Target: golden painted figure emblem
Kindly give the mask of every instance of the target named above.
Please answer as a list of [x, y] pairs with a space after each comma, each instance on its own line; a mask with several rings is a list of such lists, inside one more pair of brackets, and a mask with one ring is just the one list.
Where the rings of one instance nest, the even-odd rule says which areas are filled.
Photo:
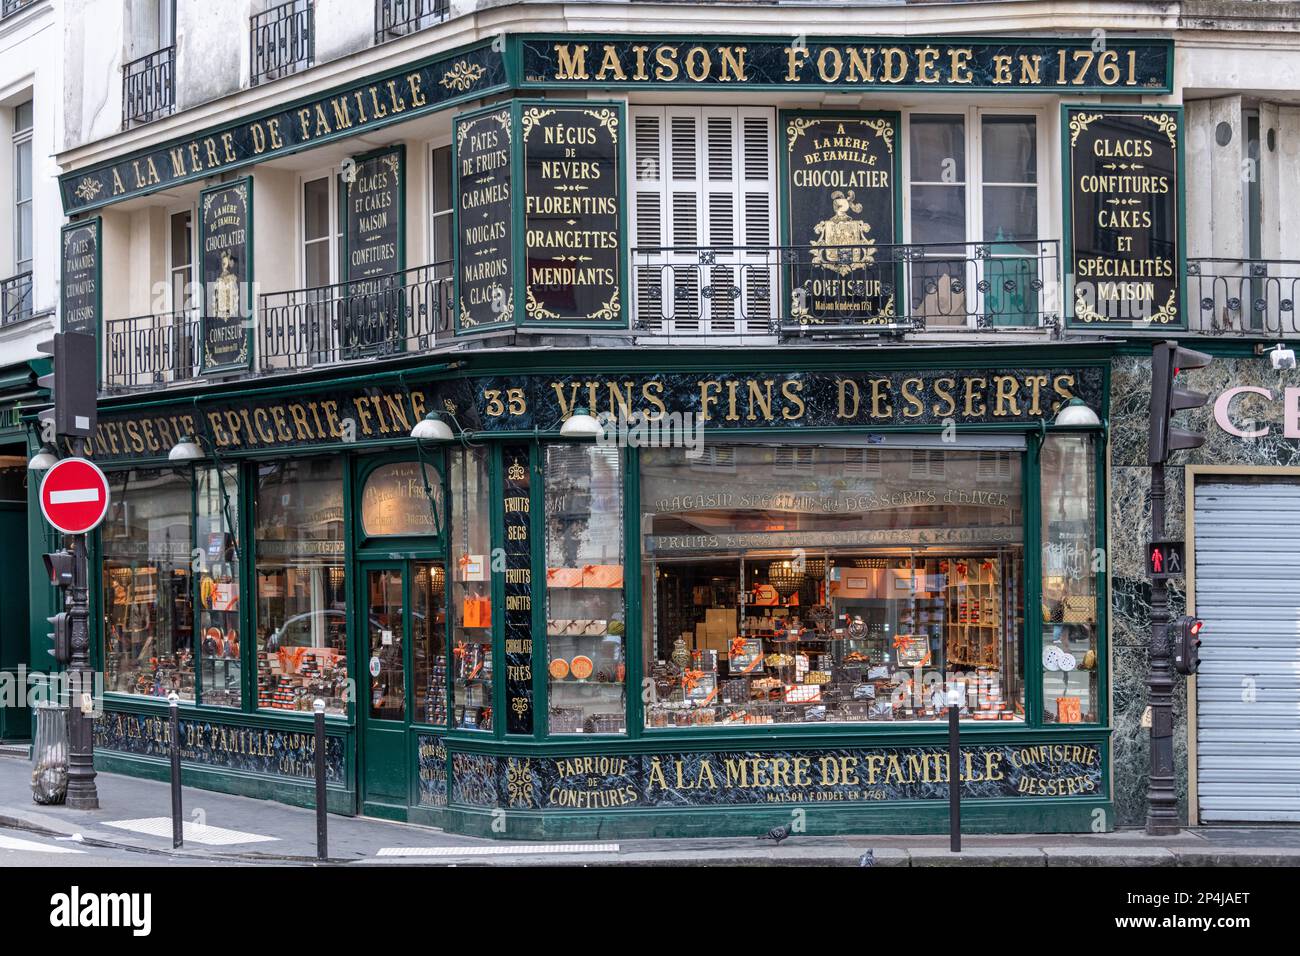
[[851, 217], [849, 213], [860, 214], [863, 206], [856, 201], [854, 190], [836, 190], [831, 193], [831, 202], [834, 213], [832, 217], [817, 223], [813, 228], [818, 238], [812, 242], [812, 264], [830, 269], [843, 276], [873, 264], [876, 251], [874, 239], [868, 236], [872, 226], [863, 220]]
[[226, 319], [239, 315], [240, 302], [238, 278], [232, 273], [233, 259], [229, 252], [222, 252], [221, 257], [221, 272], [214, 283], [213, 296], [213, 308], [216, 317]]

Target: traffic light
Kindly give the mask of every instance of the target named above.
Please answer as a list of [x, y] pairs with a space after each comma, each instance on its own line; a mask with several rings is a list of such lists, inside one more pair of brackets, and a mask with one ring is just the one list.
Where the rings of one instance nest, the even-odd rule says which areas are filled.
[[[73, 585], [75, 578], [75, 553], [65, 549], [43, 555], [50, 583], [59, 589], [60, 607], [67, 607], [67, 589]], [[47, 618], [53, 629], [47, 634], [53, 645], [48, 651], [58, 664], [66, 666], [72, 661], [71, 632], [71, 618], [65, 610]]]
[[1203, 620], [1190, 616], [1184, 616], [1177, 619], [1171, 626], [1174, 630], [1174, 667], [1178, 673], [1189, 676], [1196, 673], [1200, 665], [1199, 650], [1201, 642], [1199, 635], [1203, 627]]
[[51, 585], [63, 589], [71, 587], [75, 579], [75, 555], [71, 550], [64, 549], [55, 552], [43, 554], [43, 557]]
[[1179, 346], [1175, 341], [1165, 341], [1154, 346], [1152, 361], [1152, 385], [1150, 411], [1149, 463], [1153, 465], [1165, 462], [1172, 451], [1199, 447], [1204, 441], [1204, 435], [1172, 426], [1172, 418], [1178, 411], [1202, 407], [1208, 400], [1207, 394], [1178, 387], [1177, 378], [1180, 372], [1208, 366], [1212, 360], [1209, 355]]
[[42, 435], [43, 442], [66, 436], [88, 437], [93, 434], [96, 423], [96, 391], [98, 375], [97, 344], [95, 336], [77, 332], [61, 332], [54, 335], [53, 339], [38, 344], [37, 348], [40, 353], [51, 356], [54, 368], [52, 373], [38, 378], [38, 385], [50, 391], [54, 404], [53, 409], [40, 413], [41, 422], [52, 421], [54, 435]]

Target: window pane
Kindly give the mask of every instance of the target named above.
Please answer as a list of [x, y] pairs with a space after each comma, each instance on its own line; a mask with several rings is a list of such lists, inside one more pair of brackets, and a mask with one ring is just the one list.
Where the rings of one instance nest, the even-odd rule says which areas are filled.
[[452, 726], [463, 729], [491, 730], [491, 708], [493, 697], [492, 616], [490, 573], [490, 490], [487, 451], [479, 449], [458, 450], [451, 455], [450, 484], [452, 499], [452, 519], [451, 563], [453, 578], [451, 598], [454, 624], [452, 639], [453, 708]]
[[188, 266], [191, 262], [192, 251], [191, 232], [191, 215], [189, 211], [171, 215], [170, 243], [171, 251], [171, 262], [173, 269], [183, 266]]
[[925, 182], [965, 182], [965, 157], [964, 117], [959, 114], [912, 114], [909, 121], [910, 135], [909, 143], [911, 180]]
[[370, 676], [369, 715], [371, 719], [403, 720], [405, 716], [404, 617], [403, 571], [399, 568], [368, 571], [365, 582], [369, 672]]
[[188, 474], [157, 470], [131, 470], [110, 476], [112, 505], [102, 530], [106, 688], [110, 691], [166, 698], [174, 690], [183, 701], [195, 700], [193, 637], [191, 486]]
[[31, 202], [25, 202], [18, 207], [17, 237], [17, 263], [19, 272], [29, 271], [31, 266], [33, 242], [33, 229], [32, 218], [33, 208]]
[[238, 479], [235, 470], [226, 470], [224, 488], [220, 485], [216, 469], [206, 469], [198, 474], [196, 532], [200, 608], [199, 613], [201, 702], [206, 705], [241, 707], [241, 644], [239, 602], [240, 565], [236, 538], [238, 523]]
[[964, 186], [933, 185], [913, 186], [911, 190], [912, 207], [911, 211], [912, 239], [913, 243], [964, 243], [966, 239], [966, 190]]
[[28, 140], [19, 144], [15, 148], [15, 202], [21, 202], [31, 199], [32, 193], [32, 142]]
[[[983, 203], [984, 241], [992, 243], [1015, 242], [1036, 239], [1038, 225], [1037, 186], [983, 186]], [[1013, 251], [994, 248], [993, 253]]]
[[344, 557], [342, 463], [336, 456], [260, 465], [255, 500], [255, 543], [257, 600], [256, 619], [258, 646], [258, 707], [309, 712], [316, 696], [325, 700], [328, 713], [345, 714], [347, 702], [347, 616]]
[[982, 121], [982, 178], [985, 183], [1032, 183], [1037, 181], [1036, 120], [1033, 116], [983, 116]]
[[1093, 571], [1093, 554], [1097, 545], [1095, 501], [1095, 439], [1087, 434], [1048, 434], [1041, 451], [1043, 670], [1044, 721], [1051, 723], [1095, 722], [1100, 721], [1097, 595], [1097, 576]]
[[413, 639], [414, 721], [445, 726], [447, 718], [447, 652], [445, 638], [445, 570], [442, 562], [419, 562], [412, 565], [410, 625]]
[[453, 217], [449, 215], [442, 215], [434, 219], [433, 228], [433, 262], [438, 263], [449, 262], [452, 257], [452, 231]]
[[625, 620], [623, 580], [623, 523], [620, 451], [617, 447], [585, 445], [550, 445], [546, 451], [545, 495], [547, 571], [547, 636], [551, 733], [625, 733]]
[[942, 712], [934, 693], [944, 682], [956, 681], [966, 688], [964, 716], [983, 721], [1023, 720], [1023, 573], [1020, 452], [760, 445], [713, 446], [710, 455], [692, 462], [681, 449], [648, 449], [641, 455], [644, 667], [653, 685], [645, 716], [649, 727], [936, 720]]
[[362, 497], [361, 520], [363, 532], [370, 536], [433, 535], [438, 533], [437, 516], [441, 511], [441, 477], [434, 467], [413, 462], [400, 462], [381, 466], [367, 476]]
[[439, 148], [433, 150], [432, 163], [432, 212], [436, 213], [448, 211], [452, 208], [451, 187], [451, 148], [448, 146]]
[[329, 246], [328, 240], [320, 240], [305, 245], [305, 269], [304, 280], [307, 287], [314, 288], [330, 285], [330, 269]]
[[330, 181], [328, 177], [304, 183], [304, 238], [309, 241], [329, 236], [329, 193]]
[[34, 115], [33, 108], [33, 101], [28, 101], [18, 105], [14, 110], [14, 126], [15, 132], [21, 132], [32, 128]]

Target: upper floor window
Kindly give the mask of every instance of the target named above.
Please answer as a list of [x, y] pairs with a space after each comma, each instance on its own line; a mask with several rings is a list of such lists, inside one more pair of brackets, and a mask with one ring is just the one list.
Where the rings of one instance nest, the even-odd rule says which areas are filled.
[[175, 0], [144, 0], [130, 6], [127, 35], [129, 40], [130, 60], [123, 65], [123, 93], [122, 112], [124, 129], [171, 114], [175, 105]]
[[304, 181], [302, 198], [303, 280], [306, 288], [316, 288], [332, 285], [337, 277], [339, 248], [342, 240], [337, 203], [336, 178], [331, 174]]
[[910, 314], [924, 318], [927, 326], [965, 326], [975, 321], [1014, 326], [1037, 324], [1040, 307], [1038, 284], [1045, 270], [1055, 273], [1054, 253], [1043, 248], [1045, 204], [1039, 193], [1045, 159], [1038, 143], [1040, 123], [1034, 111], [972, 109], [947, 113], [913, 112], [907, 115], [906, 220], [908, 242], [919, 245], [919, 257], [910, 264], [907, 277]]
[[375, 0], [375, 42], [380, 43], [425, 29], [448, 18], [451, 0]]
[[433, 148], [431, 167], [431, 232], [430, 241], [431, 263], [449, 263], [452, 258], [453, 226], [453, 216], [454, 208], [451, 183], [451, 146], [442, 146]]
[[15, 215], [14, 256], [14, 273], [30, 272], [32, 267], [33, 231], [32, 196], [33, 166], [32, 142], [33, 120], [33, 104], [30, 100], [15, 107], [13, 111], [14, 184], [13, 197]]
[[171, 299], [171, 308], [175, 311], [188, 310], [193, 307], [194, 302], [192, 210], [186, 210], [171, 214], [169, 224], [169, 283]]

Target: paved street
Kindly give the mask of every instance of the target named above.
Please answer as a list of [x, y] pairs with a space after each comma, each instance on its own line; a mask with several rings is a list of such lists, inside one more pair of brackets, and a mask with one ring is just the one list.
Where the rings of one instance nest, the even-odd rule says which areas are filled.
[[[1155, 841], [1134, 829], [1102, 834], [966, 835], [960, 856], [949, 853], [947, 837], [942, 834], [814, 836], [795, 834], [780, 844], [743, 837], [545, 843], [471, 838], [435, 829], [371, 819], [333, 815], [329, 819], [330, 866], [491, 865], [498, 866], [561, 865], [582, 866], [639, 865], [857, 866], [868, 850], [877, 866], [995, 865], [999, 866], [1124, 865], [1161, 866], [1300, 866], [1300, 830], [1280, 828], [1202, 828]], [[30, 764], [19, 757], [0, 757], [0, 862], [35, 866], [270, 865], [315, 865], [315, 816], [311, 810], [188, 788], [184, 791], [185, 847], [171, 851], [170, 793], [166, 783], [109, 774], [98, 775], [101, 808], [92, 812], [34, 805], [29, 794]]]

